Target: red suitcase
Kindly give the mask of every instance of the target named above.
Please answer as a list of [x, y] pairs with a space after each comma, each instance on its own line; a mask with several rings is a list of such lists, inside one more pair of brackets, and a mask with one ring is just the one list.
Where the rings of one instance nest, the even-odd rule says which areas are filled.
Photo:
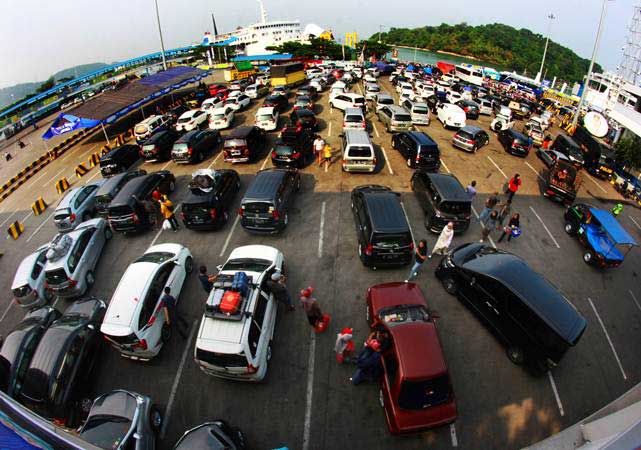
[[226, 291], [223, 296], [220, 304], [219, 308], [222, 313], [229, 314], [236, 314], [239, 312], [239, 308], [241, 301], [241, 296], [239, 292], [231, 291]]

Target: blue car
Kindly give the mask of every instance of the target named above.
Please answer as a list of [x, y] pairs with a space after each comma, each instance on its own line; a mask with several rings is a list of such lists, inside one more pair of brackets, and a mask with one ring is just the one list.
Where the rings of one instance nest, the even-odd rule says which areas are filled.
[[634, 239], [621, 225], [609, 211], [596, 208], [586, 204], [577, 203], [569, 207], [565, 213], [565, 232], [572, 236], [578, 236], [578, 240], [586, 249], [583, 255], [584, 263], [602, 268], [618, 267], [623, 261], [628, 252], [634, 247], [639, 245]]

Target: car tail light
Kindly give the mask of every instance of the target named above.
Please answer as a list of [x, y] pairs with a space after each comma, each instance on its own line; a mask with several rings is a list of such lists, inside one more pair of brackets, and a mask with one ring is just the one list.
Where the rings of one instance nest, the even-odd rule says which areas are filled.
[[364, 119], [362, 122], [362, 127], [365, 128], [366, 128], [366, 123]]
[[138, 224], [140, 223], [140, 219], [138, 217], [136, 213], [133, 213], [132, 215], [132, 219], [134, 223]]
[[373, 252], [373, 248], [372, 244], [368, 244], [365, 249], [365, 253], [367, 256], [371, 256]]
[[139, 154], [142, 158], [144, 155], [144, 153], [141, 147], [139, 150]]
[[73, 279], [68, 277], [68, 282], [69, 282], [71, 287], [72, 287], [76, 286], [78, 282], [77, 281]]
[[180, 217], [183, 222], [185, 220], [185, 216], [184, 212], [181, 211], [180, 213]]
[[212, 219], [215, 219], [217, 216], [217, 210], [216, 208], [212, 208], [211, 210], [210, 208], [210, 215]]
[[476, 145], [477, 141], [476, 143], [476, 140], [468, 140], [468, 143], [474, 145]]
[[271, 155], [272, 158], [276, 158], [277, 156], [276, 152], [274, 150], [273, 152], [272, 150]]
[[301, 120], [297, 120], [296, 124], [298, 127], [302, 127], [302, 125]]
[[279, 212], [277, 210], [273, 210], [272, 213], [272, 217], [276, 220], [280, 219], [279, 218]]
[[246, 368], [246, 373], [250, 374], [254, 374], [256, 373], [258, 369], [251, 364], [248, 364]]
[[53, 424], [59, 427], [64, 427], [65, 425], [65, 419], [63, 418], [54, 418], [53, 420]]
[[373, 164], [376, 165], [377, 164], [377, 160], [376, 156], [373, 160]]
[[298, 159], [301, 155], [300, 152], [296, 152], [292, 154], [292, 158]]
[[73, 222], [74, 222], [76, 218], [76, 214], [72, 213], [70, 216], [70, 221]]
[[245, 148], [243, 153], [245, 156], [249, 156], [250, 152], [248, 148]]
[[230, 154], [229, 151], [225, 150], [224, 153], [224, 158], [228, 158]]
[[244, 214], [244, 208], [245, 210], [244, 206], [241, 206], [238, 211], [239, 216], [241, 216], [241, 218]]
[[146, 340], [144, 339], [140, 339], [139, 342], [136, 343], [132, 345], [132, 349], [134, 349], [147, 350], [148, 346]]
[[188, 155], [190, 155], [190, 157], [193, 153], [193, 151], [192, 147], [188, 147]]

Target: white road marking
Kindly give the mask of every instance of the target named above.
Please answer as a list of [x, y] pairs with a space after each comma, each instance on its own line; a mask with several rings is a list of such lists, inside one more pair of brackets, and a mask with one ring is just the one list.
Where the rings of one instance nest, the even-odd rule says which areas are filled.
[[241, 216], [237, 215], [233, 225], [229, 232], [224, 244], [224, 245], [219, 255], [220, 256], [222, 257], [225, 253], [228, 246], [233, 233], [239, 221], [240, 217]]
[[261, 166], [260, 170], [264, 170], [264, 167], [265, 169], [267, 163], [271, 156], [271, 153], [268, 153], [268, 154], [264, 160]]
[[20, 221], [23, 224], [25, 224], [28, 219], [34, 214], [32, 210]]
[[450, 436], [451, 434], [452, 447], [458, 447], [458, 442], [455, 427], [454, 423], [453, 423], [451, 424], [450, 425]]
[[540, 175], [538, 171], [526, 161], [525, 164], [536, 174], [539, 179], [544, 180], [544, 178]]
[[388, 169], [390, 174], [393, 175], [395, 175], [394, 174], [393, 170], [390, 164], [386, 153], [384, 147], [381, 146], [381, 149], [383, 153], [385, 161], [386, 161], [386, 166]]
[[162, 223], [161, 221], [161, 226], [160, 230], [159, 230], [150, 244], [149, 247], [151, 247], [155, 244], [157, 240], [160, 236], [164, 230], [163, 231], [162, 224], [164, 222], [164, 218]]
[[550, 231], [541, 218], [536, 212], [532, 206], [529, 206], [530, 209], [541, 223], [547, 233], [554, 243], [556, 247], [560, 249], [560, 247], [558, 243]]
[[372, 122], [371, 121], [372, 125], [372, 126], [378, 138], [380, 138], [380, 135], [373, 121]]
[[564, 416], [564, 411], [562, 403], [553, 377], [551, 371], [548, 370], [548, 377], [555, 397], [559, 411], [561, 416]]
[[44, 172], [38, 177], [32, 180], [33, 182], [34, 183], [35, 183], [41, 179], [48, 174], [47, 173], [46, 171], [42, 171]]
[[178, 369], [172, 387], [165, 412], [163, 416], [163, 421], [160, 434], [160, 438], [163, 439], [167, 430], [171, 415], [176, 394], [180, 380], [187, 358], [187, 357], [191, 350], [191, 344], [193, 340], [197, 326], [196, 320], [192, 325], [188, 340], [186, 342]]
[[630, 289], [629, 292], [635, 304], [639, 310], [641, 310], [641, 306], [638, 301], [635, 295], [634, 294]]
[[320, 227], [319, 236], [318, 253], [318, 257], [321, 258], [322, 256], [323, 245], [324, 233], [325, 211], [326, 211], [326, 203], [327, 202], [323, 201], [321, 210]]
[[636, 225], [637, 228], [641, 230], [641, 225], [639, 225], [639, 224], [635, 219], [630, 216], [628, 216], [632, 222]]
[[328, 137], [331, 137], [332, 127], [332, 122], [330, 121], [328, 125]]
[[57, 304], [61, 298], [62, 297], [57, 296], [55, 300], [52, 305], [52, 307], [54, 307], [55, 308]]
[[602, 187], [602, 186], [589, 176], [584, 177], [587, 178], [591, 181], [600, 189], [605, 193], [607, 193], [607, 190]]
[[587, 298], [602, 328], [612, 351], [623, 376], [624, 380], [627, 380], [627, 377], [622, 365], [622, 364], [616, 351], [612, 341], [596, 308], [591, 299], [592, 298]]
[[441, 163], [447, 172], [447, 173], [451, 173], [451, 172], [443, 160], [441, 158]]
[[101, 173], [99, 172], [101, 171], [97, 170], [96, 173], [86, 180], [85, 184], [87, 184], [98, 175]]
[[160, 170], [165, 170], [172, 161], [173, 160], [169, 160]]
[[42, 185], [42, 187], [46, 187], [47, 185], [53, 181], [63, 172], [68, 168], [66, 167], [65, 167], [57, 173], [46, 182]]
[[14, 300], [12, 299], [9, 304], [8, 306], [5, 310], [3, 314], [0, 318], [0, 322], [2, 322], [5, 318], [7, 314], [13, 305], [14, 304]]
[[486, 155], [487, 159], [493, 164], [506, 179], [508, 178], [506, 174], [503, 171], [494, 161], [489, 155]]
[[408, 222], [412, 239], [414, 246], [416, 246], [416, 241], [413, 233], [413, 229], [410, 222], [408, 215], [404, 206], [404, 203], [401, 201], [400, 203], [403, 211], [406, 217], [407, 222]]
[[[474, 207], [475, 206], [472, 206], [472, 210], [476, 218], [479, 219], [480, 215], [479, 214]], [[488, 238], [491, 244], [494, 248], [498, 248], [497, 247], [491, 236], [488, 235]], [[486, 227], [481, 223], [480, 224], [482, 228], [484, 228]]]
[[315, 333], [312, 329], [310, 332], [311, 336], [311, 340], [309, 349], [307, 369], [307, 377], [306, 400], [305, 410], [304, 429], [303, 435], [302, 450], [309, 450], [310, 438], [311, 422], [312, 404], [313, 390], [314, 374], [315, 356], [316, 338]]
[[17, 210], [13, 212], [1, 223], [0, 222], [0, 227], [4, 225], [6, 223], [19, 211]]
[[49, 220], [53, 215], [55, 212], [55, 208], [54, 210], [37, 228], [29, 237], [26, 242], [30, 242], [31, 240], [41, 229]]
[[209, 169], [216, 163], [223, 153], [223, 151], [221, 150], [216, 157], [212, 162], [207, 168]]

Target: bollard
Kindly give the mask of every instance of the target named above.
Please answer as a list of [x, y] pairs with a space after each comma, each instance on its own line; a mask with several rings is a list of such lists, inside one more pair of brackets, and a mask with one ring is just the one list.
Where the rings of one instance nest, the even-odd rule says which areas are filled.
[[88, 160], [90, 168], [97, 167], [95, 166], [99, 165], [100, 160], [100, 156], [99, 153], [92, 153], [94, 154], [90, 155], [89, 160]]
[[24, 232], [24, 225], [23, 225], [17, 221], [16, 221], [10, 225], [7, 231], [9, 235], [10, 236], [15, 240], [17, 240], [20, 235]]
[[90, 171], [89, 170], [89, 169], [84, 166], [84, 164], [80, 163], [75, 169], [75, 173], [78, 179], [79, 178], [80, 178]]
[[32, 209], [34, 213], [36, 216], [41, 214], [44, 212], [48, 205], [47, 205], [44, 200], [40, 195], [32, 205]]
[[66, 178], [67, 177], [62, 178], [56, 182], [55, 186], [58, 193], [61, 194], [67, 190], [69, 189], [70, 185]]

